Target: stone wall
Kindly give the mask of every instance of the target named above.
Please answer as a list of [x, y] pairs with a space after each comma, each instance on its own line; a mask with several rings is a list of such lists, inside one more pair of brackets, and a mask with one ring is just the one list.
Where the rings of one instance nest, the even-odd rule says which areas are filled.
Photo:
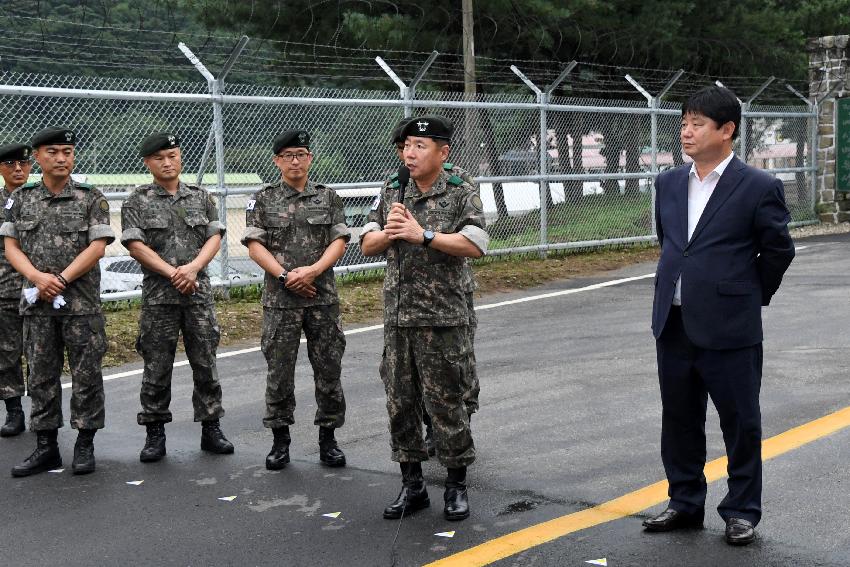
[[818, 128], [817, 180], [816, 207], [820, 221], [827, 223], [850, 222], [850, 193], [836, 191], [835, 175], [834, 98], [850, 96], [850, 71], [847, 58], [850, 36], [846, 35], [819, 37], [808, 42], [810, 94], [816, 101], [837, 87], [835, 91], [821, 103], [819, 110]]

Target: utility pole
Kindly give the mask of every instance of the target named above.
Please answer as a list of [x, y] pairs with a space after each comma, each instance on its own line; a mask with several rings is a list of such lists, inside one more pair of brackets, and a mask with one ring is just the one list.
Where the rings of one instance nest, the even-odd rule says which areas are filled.
[[[474, 27], [473, 0], [462, 0], [462, 27], [464, 70], [464, 98], [468, 101], [474, 101], [476, 97], [476, 74], [474, 48]], [[464, 110], [464, 148], [467, 153], [467, 159], [471, 159], [474, 164], [471, 173], [476, 176], [479, 172], [480, 156], [480, 146], [478, 142], [478, 134], [476, 109], [469, 108]]]
[[463, 51], [464, 65], [464, 89], [467, 97], [474, 98], [476, 91], [476, 77], [474, 47], [474, 31], [473, 0], [462, 0]]

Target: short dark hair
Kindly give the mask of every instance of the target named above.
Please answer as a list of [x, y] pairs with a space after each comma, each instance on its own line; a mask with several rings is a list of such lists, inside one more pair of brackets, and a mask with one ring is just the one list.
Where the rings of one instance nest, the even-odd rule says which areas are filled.
[[733, 141], [738, 136], [741, 118], [741, 106], [736, 96], [728, 88], [717, 86], [708, 86], [691, 95], [682, 106], [682, 116], [689, 114], [701, 114], [711, 119], [721, 126], [728, 122], [732, 122], [735, 127], [732, 137]]

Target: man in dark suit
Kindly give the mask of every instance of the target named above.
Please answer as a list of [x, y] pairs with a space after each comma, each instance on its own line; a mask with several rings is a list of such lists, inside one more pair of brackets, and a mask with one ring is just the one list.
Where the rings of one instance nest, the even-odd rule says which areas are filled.
[[783, 183], [766, 173], [748, 166], [734, 156], [732, 148], [740, 123], [741, 105], [729, 89], [712, 86], [693, 94], [682, 107], [681, 136], [683, 149], [694, 162], [661, 174], [656, 181], [656, 204], [657, 234], [661, 249], [655, 284], [652, 327], [655, 336], [663, 413], [661, 455], [669, 485], [669, 506], [663, 513], [643, 523], [647, 531], [667, 531], [683, 528], [702, 527], [707, 486], [703, 471], [706, 459], [705, 418], [709, 394], [718, 412], [728, 457], [728, 493], [717, 509], [726, 524], [725, 539], [731, 545], [746, 545], [755, 539], [755, 528], [761, 517], [762, 466], [759, 394], [762, 372], [762, 331], [761, 308], [769, 304], [796, 252], [786, 227], [791, 217], [784, 202]]

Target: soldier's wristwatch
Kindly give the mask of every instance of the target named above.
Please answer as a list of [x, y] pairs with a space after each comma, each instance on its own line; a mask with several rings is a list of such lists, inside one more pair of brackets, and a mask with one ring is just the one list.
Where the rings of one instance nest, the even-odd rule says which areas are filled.
[[429, 230], [425, 230], [423, 233], [423, 243], [422, 243], [424, 247], [428, 247], [431, 243], [435, 237], [435, 233], [433, 231]]
[[277, 278], [281, 284], [285, 285], [287, 281], [288, 272], [284, 270]]

